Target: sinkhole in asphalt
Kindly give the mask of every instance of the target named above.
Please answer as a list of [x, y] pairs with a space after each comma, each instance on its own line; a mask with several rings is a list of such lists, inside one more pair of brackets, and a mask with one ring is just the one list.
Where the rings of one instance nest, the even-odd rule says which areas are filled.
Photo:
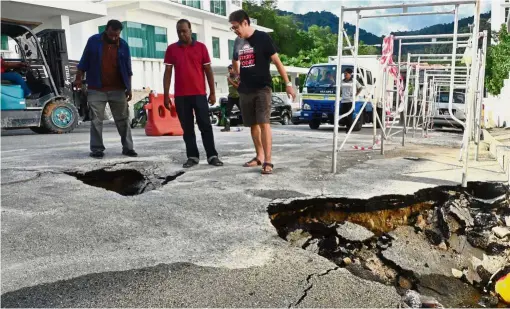
[[185, 173], [181, 171], [174, 175], [167, 176], [147, 175], [135, 169], [130, 169], [108, 170], [104, 168], [87, 172], [66, 172], [65, 174], [72, 176], [88, 185], [101, 188], [112, 191], [124, 196], [130, 196], [139, 195], [156, 189], [167, 184]]
[[402, 306], [436, 306], [440, 304], [447, 307], [488, 307], [505, 306], [494, 292], [494, 281], [510, 271], [510, 194], [507, 185], [491, 182], [470, 182], [466, 189], [459, 186], [442, 186], [420, 190], [411, 195], [383, 195], [367, 199], [333, 198], [322, 197], [309, 199], [300, 198], [274, 201], [268, 207], [269, 217], [279, 236], [296, 246], [327, 258], [361, 278], [394, 286], [402, 296]]

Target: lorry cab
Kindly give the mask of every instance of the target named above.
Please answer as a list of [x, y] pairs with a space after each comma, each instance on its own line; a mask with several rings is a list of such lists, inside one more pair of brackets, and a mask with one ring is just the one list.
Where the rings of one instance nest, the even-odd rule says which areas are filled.
[[[302, 108], [300, 120], [304, 122], [308, 122], [311, 129], [318, 129], [322, 123], [326, 123], [333, 124], [336, 95], [337, 64], [331, 63], [325, 63], [313, 65], [308, 72], [303, 89], [302, 100]], [[363, 88], [360, 93], [355, 99], [355, 107], [352, 114], [340, 120], [340, 125], [351, 126], [354, 120], [360, 111], [365, 100], [371, 102], [372, 98], [373, 88], [375, 84], [374, 71], [362, 65], [358, 65], [357, 70], [357, 79]], [[353, 130], [357, 131], [361, 130], [363, 124], [372, 122], [372, 104], [367, 104], [363, 113], [360, 117]], [[346, 114], [351, 108], [351, 104], [346, 104], [340, 101], [340, 114]], [[354, 69], [354, 63], [349, 61], [344, 61], [341, 68], [342, 72], [347, 68]], [[343, 80], [343, 73], [341, 75]]]

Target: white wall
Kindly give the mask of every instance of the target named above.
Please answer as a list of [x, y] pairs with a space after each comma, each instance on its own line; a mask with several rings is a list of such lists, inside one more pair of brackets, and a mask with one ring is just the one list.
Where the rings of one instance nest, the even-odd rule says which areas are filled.
[[510, 73], [509, 78], [504, 81], [504, 85], [501, 91], [499, 96], [494, 96], [490, 95], [483, 100], [484, 110], [484, 122], [486, 127], [502, 127], [506, 123], [506, 127], [510, 127], [510, 108], [508, 108], [508, 100], [503, 98], [510, 98]]
[[[73, 60], [79, 60], [88, 38], [98, 32], [98, 27], [105, 24], [110, 19], [115, 19], [134, 22], [167, 28], [168, 43], [172, 44], [178, 40], [175, 27], [178, 19], [183, 18], [189, 19], [192, 25], [192, 31], [197, 34], [198, 40], [207, 45], [215, 72], [215, 80], [217, 97], [229, 91], [226, 79], [226, 68], [230, 63], [228, 52], [228, 40], [236, 37], [234, 33], [229, 30], [230, 26], [225, 18], [225, 24], [212, 22], [206, 18], [200, 18], [193, 16], [184, 16], [180, 13], [169, 11], [168, 7], [161, 3], [153, 2], [150, 10], [137, 8], [131, 5], [126, 6], [118, 5], [108, 7], [107, 17], [76, 24], [70, 26], [71, 32], [71, 45], [69, 58]], [[132, 57], [133, 76], [132, 80], [134, 89], [141, 89], [148, 86], [159, 93], [163, 92], [163, 76], [164, 70], [163, 59], [144, 59]], [[220, 37], [220, 59], [214, 58], [213, 54], [212, 37]], [[241, 8], [227, 0], [227, 17], [230, 12]], [[204, 1], [201, 6], [206, 11], [209, 7], [209, 1]], [[170, 92], [173, 93], [173, 80]]]
[[506, 2], [506, 3], [510, 3], [510, 1], [508, 0], [492, 0], [491, 7], [491, 30], [494, 31], [499, 31], [501, 27], [502, 24], [505, 23], [506, 19], [505, 14], [505, 8], [502, 8], [501, 5]]

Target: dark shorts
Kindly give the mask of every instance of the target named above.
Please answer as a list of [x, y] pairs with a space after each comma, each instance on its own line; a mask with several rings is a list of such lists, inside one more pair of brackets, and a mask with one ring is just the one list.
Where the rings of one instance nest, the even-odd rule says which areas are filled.
[[270, 123], [271, 105], [271, 101], [272, 91], [270, 87], [265, 87], [265, 88], [253, 90], [247, 93], [239, 93], [240, 97], [240, 102], [241, 110], [243, 121], [244, 127], [250, 127], [254, 125]]

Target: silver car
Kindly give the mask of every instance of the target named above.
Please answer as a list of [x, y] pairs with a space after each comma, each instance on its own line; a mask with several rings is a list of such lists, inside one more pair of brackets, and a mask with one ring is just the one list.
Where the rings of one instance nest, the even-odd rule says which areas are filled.
[[[433, 121], [435, 126], [439, 126], [460, 127], [461, 125], [453, 119], [450, 114], [448, 106], [449, 104], [449, 92], [440, 92], [436, 99], [436, 103], [434, 117]], [[453, 92], [453, 98], [452, 111], [456, 118], [464, 122], [466, 118], [465, 113], [465, 93], [459, 92]]]

